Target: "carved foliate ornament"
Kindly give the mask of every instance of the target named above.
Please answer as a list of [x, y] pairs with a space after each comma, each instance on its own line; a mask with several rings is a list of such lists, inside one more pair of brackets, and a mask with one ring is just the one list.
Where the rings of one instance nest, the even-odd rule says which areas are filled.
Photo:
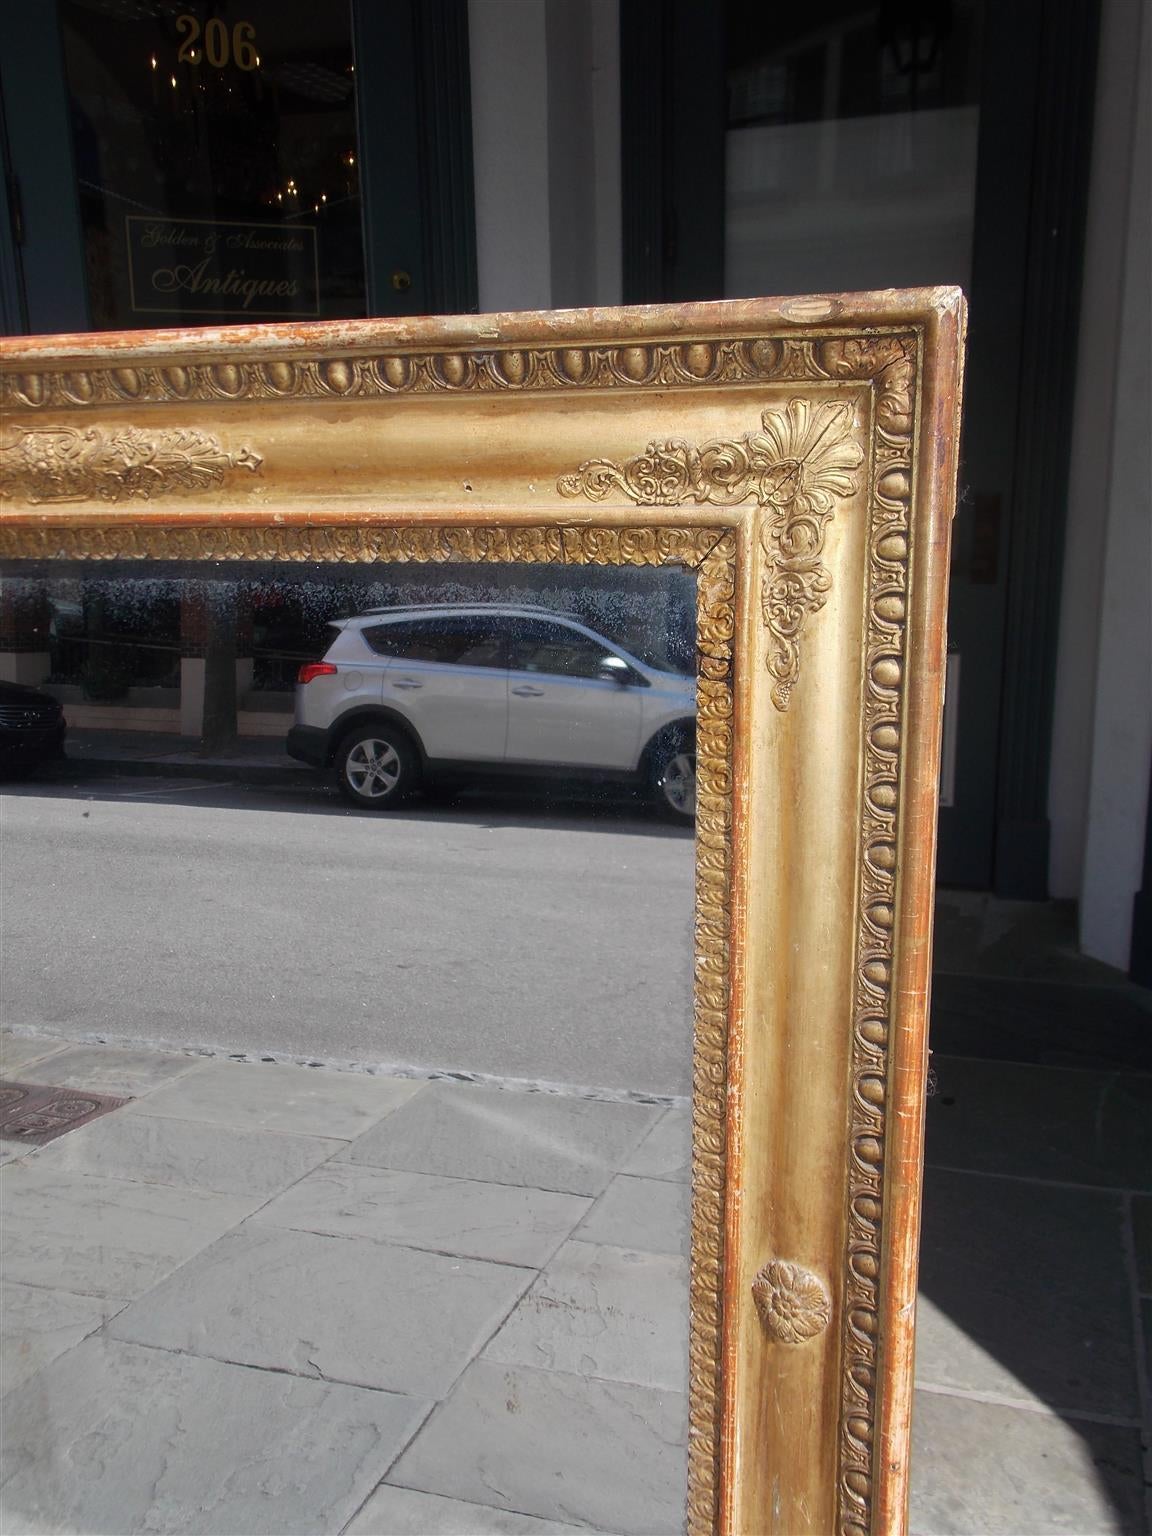
[[166, 495], [202, 493], [222, 486], [227, 472], [237, 468], [256, 474], [263, 458], [247, 446], [230, 453], [214, 435], [193, 430], [149, 430], [128, 426], [113, 430], [56, 426], [16, 430], [0, 447], [0, 496], [25, 499], [34, 504], [95, 500], [115, 502]]
[[640, 505], [671, 506], [687, 503], [730, 505], [753, 499], [766, 512], [758, 533], [767, 564], [761, 588], [761, 612], [772, 641], [768, 666], [775, 680], [771, 695], [778, 709], [786, 709], [799, 674], [799, 639], [806, 618], [824, 606], [832, 580], [822, 560], [826, 528], [838, 500], [855, 495], [863, 451], [852, 435], [853, 413], [849, 404], [792, 398], [783, 412], [766, 409], [761, 418], [761, 432], [712, 441], [696, 447], [680, 440], [649, 444], [643, 452], [619, 465], [607, 459], [588, 460], [556, 482], [560, 495], [600, 502], [619, 494]]
[[863, 451], [851, 438], [851, 408], [835, 401], [815, 404], [804, 398], [793, 398], [783, 412], [767, 410], [761, 416], [762, 432], [711, 441], [698, 447], [679, 441], [649, 444], [643, 452], [619, 465], [607, 459], [585, 460], [574, 473], [561, 475], [556, 486], [561, 495], [600, 502], [617, 493], [640, 505], [671, 506], [692, 502], [731, 506], [753, 498], [760, 506], [816, 505], [830, 513], [833, 495], [852, 495], [856, 483], [850, 472], [860, 467]]
[[767, 665], [774, 678], [773, 701], [780, 710], [786, 709], [799, 674], [799, 639], [805, 619], [823, 607], [831, 587], [831, 577], [822, 560], [827, 525], [833, 515], [837, 498], [848, 498], [857, 492], [856, 472], [863, 460], [863, 451], [852, 437], [852, 408], [842, 403], [825, 403], [815, 406], [805, 399], [793, 399], [784, 413], [764, 412], [764, 441], [775, 458], [774, 485], [764, 504], [770, 509], [760, 526], [760, 543], [767, 562], [761, 586], [762, 617], [773, 640]]

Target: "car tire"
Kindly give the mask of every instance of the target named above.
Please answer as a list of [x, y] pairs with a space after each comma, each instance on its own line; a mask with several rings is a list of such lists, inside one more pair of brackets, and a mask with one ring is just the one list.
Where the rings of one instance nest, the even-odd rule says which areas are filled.
[[666, 818], [682, 825], [694, 823], [696, 811], [696, 749], [695, 734], [689, 727], [676, 727], [662, 733], [651, 745], [648, 760], [648, 781], [651, 800], [658, 812]]
[[347, 733], [340, 742], [333, 759], [333, 769], [336, 786], [345, 799], [361, 808], [381, 811], [394, 808], [415, 788], [419, 775], [417, 754], [409, 736], [399, 727], [386, 719], [367, 722]]

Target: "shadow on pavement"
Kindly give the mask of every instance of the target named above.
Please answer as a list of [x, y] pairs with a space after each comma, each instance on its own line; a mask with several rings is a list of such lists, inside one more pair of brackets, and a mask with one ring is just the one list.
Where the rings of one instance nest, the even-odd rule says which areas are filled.
[[0, 792], [10, 796], [72, 798], [81, 801], [177, 803], [220, 810], [254, 810], [355, 818], [384, 827], [391, 823], [433, 820], [441, 824], [613, 833], [691, 841], [694, 829], [665, 821], [636, 792], [616, 786], [559, 787], [554, 781], [480, 782], [463, 786], [433, 786], [390, 812], [366, 811], [347, 804], [322, 776], [289, 765], [280, 775], [268, 770], [252, 773], [239, 764], [231, 776], [221, 777], [218, 763], [212, 763], [212, 773], [199, 774], [193, 764], [182, 765], [177, 775], [170, 766], [159, 771], [146, 761], [113, 771], [106, 765], [70, 759], [19, 778], [0, 780]]
[[[931, 1039], [936, 1090], [928, 1102], [914, 1421], [913, 1536], [996, 1531], [1144, 1532], [1141, 1432], [1149, 1433], [1148, 1347], [1152, 1318], [1152, 1091], [1149, 994], [1075, 952], [1075, 922], [1055, 904], [1004, 903], [987, 915], [973, 910], [980, 898], [941, 892]], [[954, 930], [960, 908], [965, 923], [981, 925], [982, 941], [961, 945]]]

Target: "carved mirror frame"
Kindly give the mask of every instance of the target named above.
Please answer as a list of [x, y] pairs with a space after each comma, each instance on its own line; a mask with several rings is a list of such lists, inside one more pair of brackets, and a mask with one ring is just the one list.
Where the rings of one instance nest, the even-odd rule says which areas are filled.
[[955, 289], [628, 309], [18, 339], [3, 345], [0, 553], [7, 560], [525, 562], [689, 567], [697, 573], [699, 662], [688, 1527], [691, 1533], [897, 1533], [905, 1522], [946, 577], [956, 469], [964, 301]]

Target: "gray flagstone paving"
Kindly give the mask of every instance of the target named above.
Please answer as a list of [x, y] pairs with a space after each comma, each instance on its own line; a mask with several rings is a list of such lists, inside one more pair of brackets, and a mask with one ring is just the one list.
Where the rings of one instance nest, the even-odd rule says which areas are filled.
[[0, 1283], [0, 1396], [9, 1393], [55, 1358], [81, 1341], [126, 1304], [126, 1298], [85, 1296], [5, 1281]]
[[469, 1084], [434, 1082], [424, 1087], [418, 1096], [362, 1137], [343, 1155], [355, 1163], [590, 1195], [598, 1195], [662, 1113], [659, 1107], [508, 1090]]
[[682, 1531], [686, 1483], [686, 1399], [682, 1394], [640, 1385], [481, 1360], [470, 1366], [449, 1401], [439, 1408], [389, 1474], [390, 1482], [568, 1523], [644, 1536]]
[[189, 1055], [160, 1053], [143, 1049], [121, 1048], [97, 1044], [71, 1046], [37, 1065], [31, 1080], [39, 1083], [89, 1089], [114, 1096], [136, 1096], [176, 1080], [205, 1066], [204, 1059]]
[[688, 1267], [685, 1258], [572, 1241], [558, 1252], [485, 1350], [485, 1359], [510, 1364], [521, 1364], [678, 1391], [687, 1390], [687, 1339]]
[[622, 1165], [622, 1172], [632, 1175], [689, 1182], [691, 1175], [691, 1112], [689, 1108], [668, 1108], [633, 1154]]
[[26, 1067], [30, 1064], [42, 1061], [67, 1047], [69, 1042], [44, 1037], [20, 1036], [5, 1030], [0, 1032], [0, 1076], [9, 1079], [21, 1077]]
[[1043, 1532], [1062, 1532], [1074, 1536], [1136, 1536], [1143, 1530], [1143, 1484], [1139, 1430], [1085, 1421], [1067, 1422], [1054, 1415], [926, 1391], [916, 1392], [913, 1414], [912, 1483], [913, 1531], [925, 1536], [1028, 1536]]
[[273, 1063], [212, 1062], [178, 1081], [154, 1091], [131, 1106], [127, 1112], [165, 1116], [255, 1130], [281, 1131], [350, 1141], [421, 1090], [421, 1081], [326, 1071]]
[[346, 1530], [343, 1536], [577, 1536], [588, 1527], [558, 1523], [474, 1503], [461, 1501], [384, 1484], [379, 1488]]
[[687, 1256], [689, 1250], [690, 1190], [689, 1185], [672, 1181], [617, 1175], [599, 1198], [574, 1235], [582, 1241], [608, 1244], [654, 1252]]
[[1140, 1414], [1140, 1395], [1132, 1339], [1132, 1319], [1124, 1272], [1125, 1247], [1121, 1199], [1113, 1192], [991, 1179], [983, 1175], [930, 1169], [926, 1179], [926, 1206], [921, 1249], [921, 1299], [917, 1322], [917, 1370], [920, 1379], [942, 1387], [983, 1392], [1075, 1411], [1134, 1418]]
[[337, 1161], [310, 1174], [259, 1212], [259, 1222], [345, 1237], [361, 1237], [476, 1258], [541, 1267], [591, 1207], [588, 1198], [530, 1188], [379, 1169]]
[[4, 1277], [23, 1283], [94, 1295], [136, 1296], [148, 1289], [183, 1262], [220, 1237], [255, 1208], [258, 1199], [191, 1189], [174, 1189], [56, 1169], [34, 1156], [7, 1166], [0, 1181], [0, 1220], [4, 1233]]
[[[311, 1536], [566, 1536], [578, 1529], [642, 1536], [682, 1530], [685, 1459], [686, 1266], [680, 1251], [687, 1208], [687, 1111], [496, 1088], [259, 1064], [195, 1061], [174, 1080], [171, 1054], [130, 1053], [140, 1099], [39, 1149], [0, 1142], [3, 1238], [4, 1529], [14, 1536], [308, 1531]], [[1135, 1536], [1141, 1529], [1139, 1366], [1152, 1328], [1152, 1199], [1106, 1181], [1137, 1176], [1146, 1125], [1136, 1110], [1142, 1090], [1106, 1073], [936, 1059], [942, 1093], [930, 1102], [910, 1530], [917, 1536]], [[59, 1041], [35, 1041], [25, 1059], [48, 1064], [71, 1052]], [[128, 1085], [119, 1053], [99, 1081]], [[1111, 1150], [1093, 1164], [1090, 1137], [1108, 1136]]]
[[113, 1321], [109, 1330], [113, 1337], [211, 1357], [425, 1397], [442, 1397], [532, 1282], [534, 1271], [374, 1242], [355, 1241], [251, 1223], [226, 1236]]
[[12, 1536], [81, 1531], [87, 1536], [123, 1536], [129, 1532], [178, 1532], [217, 1536], [313, 1536], [322, 1531], [338, 1532], [362, 1503], [429, 1410], [424, 1401], [130, 1345], [102, 1337], [88, 1340], [51, 1364], [6, 1399], [2, 1530]]
[[45, 1147], [37, 1163], [41, 1166], [154, 1184], [264, 1197], [279, 1193], [347, 1144], [341, 1140], [244, 1130], [222, 1125], [206, 1130], [204, 1124], [157, 1116], [120, 1114], [106, 1116]]

